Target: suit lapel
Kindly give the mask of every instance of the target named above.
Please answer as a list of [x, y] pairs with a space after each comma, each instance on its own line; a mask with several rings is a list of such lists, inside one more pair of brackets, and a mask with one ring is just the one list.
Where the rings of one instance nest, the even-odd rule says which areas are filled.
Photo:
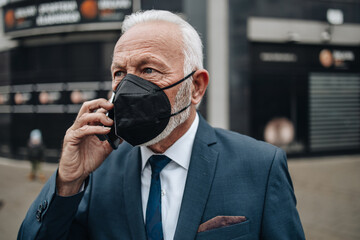
[[215, 172], [218, 155], [218, 152], [208, 146], [216, 142], [216, 137], [213, 128], [209, 126], [200, 115], [200, 121], [193, 147], [191, 159], [187, 178], [183, 197], [177, 226], [174, 238], [176, 240], [195, 239], [198, 227], [200, 224], [207, 200], [211, 187]]
[[131, 232], [133, 239], [141, 240], [145, 240], [146, 236], [144, 223], [143, 216], [142, 204], [141, 193], [141, 157], [139, 147], [134, 147], [130, 153], [127, 159], [125, 175], [124, 182], [124, 198], [129, 227]]

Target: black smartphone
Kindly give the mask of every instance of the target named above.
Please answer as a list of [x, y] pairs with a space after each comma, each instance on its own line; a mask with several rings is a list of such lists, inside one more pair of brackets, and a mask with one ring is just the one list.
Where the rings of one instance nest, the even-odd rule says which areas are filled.
[[[102, 141], [103, 141], [107, 140], [110, 144], [113, 149], [117, 149], [121, 142], [121, 140], [120, 138], [116, 136], [115, 131], [114, 125], [113, 125], [109, 133], [105, 135], [97, 135], [98, 138]], [[108, 112], [106, 115], [113, 120], [114, 120], [114, 109], [113, 109], [109, 111]], [[113, 93], [109, 101], [113, 103], [113, 101], [115, 94]]]

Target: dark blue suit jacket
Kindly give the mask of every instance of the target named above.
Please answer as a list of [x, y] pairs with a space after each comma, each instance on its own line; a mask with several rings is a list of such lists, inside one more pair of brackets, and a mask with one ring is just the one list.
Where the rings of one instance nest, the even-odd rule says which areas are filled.
[[[296, 207], [296, 201], [287, 167], [286, 157], [283, 151], [273, 146], [233, 132], [211, 128], [201, 116], [200, 121], [194, 144], [179, 217], [174, 239], [178, 240], [203, 239], [269, 239], [273, 240], [290, 239], [305, 239], [304, 234]], [[30, 208], [19, 232], [18, 239], [123, 239], [146, 240], [141, 199], [140, 179], [141, 157], [139, 148], [123, 143], [118, 150], [114, 151], [96, 171], [92, 173], [85, 191], [71, 197], [61, 197], [56, 195], [56, 189], [55, 185], [56, 173], [49, 180]], [[229, 226], [203, 232], [196, 233], [200, 224], [212, 218], [223, 215], [228, 216], [245, 216], [247, 221]]]

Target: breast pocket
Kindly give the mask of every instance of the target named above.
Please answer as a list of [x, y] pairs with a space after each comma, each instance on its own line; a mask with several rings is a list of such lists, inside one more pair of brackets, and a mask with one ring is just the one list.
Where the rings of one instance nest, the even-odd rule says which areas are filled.
[[219, 228], [206, 231], [198, 233], [196, 237], [196, 240], [229, 240], [246, 239], [242, 237], [245, 237], [250, 231], [250, 220], [247, 220], [247, 221], [229, 226]]

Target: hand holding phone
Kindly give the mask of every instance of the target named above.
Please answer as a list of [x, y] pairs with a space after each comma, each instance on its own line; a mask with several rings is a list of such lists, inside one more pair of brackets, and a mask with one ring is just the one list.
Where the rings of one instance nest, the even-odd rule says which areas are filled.
[[[115, 131], [114, 125], [113, 125], [109, 133], [105, 135], [97, 135], [98, 138], [102, 141], [103, 141], [107, 140], [111, 146], [114, 150], [118, 148], [118, 147], [122, 141], [123, 140], [116, 136]], [[106, 115], [113, 120], [114, 120], [114, 109], [111, 109]], [[109, 102], [113, 103], [113, 98], [114, 100], [115, 93], [113, 92]]]
[[103, 113], [112, 109], [113, 109], [113, 105], [105, 99], [94, 99], [96, 100], [87, 101], [83, 103], [72, 126], [68, 128], [64, 137], [62, 151], [56, 181], [56, 186], [58, 195], [63, 196], [70, 196], [78, 193], [81, 186], [90, 174], [98, 168], [106, 158], [113, 150], [111, 146], [105, 142], [98, 142], [95, 135], [108, 135], [114, 122]]

